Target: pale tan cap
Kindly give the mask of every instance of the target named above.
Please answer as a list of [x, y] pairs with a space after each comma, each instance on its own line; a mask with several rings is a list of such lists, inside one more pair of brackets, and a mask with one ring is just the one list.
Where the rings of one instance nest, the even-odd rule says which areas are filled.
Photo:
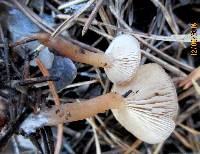
[[125, 34], [124, 34], [116, 37], [111, 43], [105, 53], [107, 55], [111, 56], [113, 61], [112, 62], [112, 66], [107, 68], [104, 68], [106, 73], [108, 77], [113, 83], [120, 84], [127, 82], [133, 78], [136, 71], [140, 63], [141, 57], [140, 46], [138, 40], [131, 35]]

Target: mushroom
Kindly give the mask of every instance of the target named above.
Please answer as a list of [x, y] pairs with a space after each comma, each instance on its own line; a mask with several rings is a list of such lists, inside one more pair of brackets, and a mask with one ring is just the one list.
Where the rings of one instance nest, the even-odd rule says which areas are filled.
[[139, 43], [136, 38], [135, 38], [131, 35], [125, 34], [117, 36], [111, 43], [105, 53], [96, 53], [85, 50], [76, 45], [71, 42], [60, 37], [58, 37], [52, 38], [50, 34], [46, 33], [40, 33], [35, 35], [31, 36], [32, 39], [37, 39], [44, 45], [55, 50], [55, 53], [62, 56], [67, 57], [75, 61], [92, 65], [96, 67], [100, 67], [104, 68], [106, 73], [108, 77], [113, 83], [120, 84], [125, 83], [131, 80], [133, 77], [139, 65], [141, 57], [141, 55]]
[[133, 91], [126, 99], [125, 97], [126, 103], [125, 107], [117, 109], [111, 109], [115, 117], [119, 122], [123, 126], [130, 132], [140, 139], [149, 143], [155, 144], [164, 141], [171, 134], [175, 127], [175, 123], [174, 121], [177, 115], [178, 111], [178, 104], [176, 92], [174, 85], [170, 78], [162, 68], [157, 64], [154, 63], [141, 66], [133, 80], [126, 86], [114, 85], [113, 90], [121, 94], [131, 89]]
[[[161, 142], [165, 140], [171, 134], [175, 127], [175, 123], [174, 121], [177, 115], [178, 110], [178, 106], [176, 93], [175, 88], [170, 78], [161, 67], [157, 64], [147, 64], [140, 67], [137, 72], [135, 77], [129, 83], [125, 85], [121, 85], [115, 84], [111, 92], [107, 94], [81, 102], [71, 103], [64, 104], [59, 108], [55, 106], [49, 109], [44, 109], [37, 115], [32, 115], [27, 119], [22, 124], [21, 128], [25, 130], [29, 130], [34, 128], [30, 121], [39, 121], [40, 118], [40, 126], [47, 125], [56, 125], [59, 123], [70, 122], [84, 119], [99, 113], [105, 112], [107, 110], [111, 109], [115, 117], [119, 122], [123, 126], [131, 133], [140, 139], [148, 143], [153, 144]], [[39, 127], [38, 125], [35, 127]]]

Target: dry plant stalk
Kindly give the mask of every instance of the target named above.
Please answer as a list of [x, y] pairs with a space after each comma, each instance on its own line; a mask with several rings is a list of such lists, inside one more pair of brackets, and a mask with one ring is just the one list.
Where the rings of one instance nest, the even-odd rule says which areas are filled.
[[[59, 154], [61, 147], [62, 143], [63, 131], [63, 124], [58, 124], [58, 127], [57, 140], [54, 153], [57, 154]], [[59, 107], [61, 103], [54, 84], [53, 81], [47, 81], [51, 92], [53, 96], [55, 103], [56, 107]], [[36, 63], [38, 66], [44, 77], [45, 76], [49, 76], [49, 72], [48, 71], [43, 64], [39, 58], [35, 58]]]
[[192, 86], [192, 80], [196, 80], [200, 78], [200, 67], [197, 68], [190, 73], [185, 79], [180, 82], [179, 87], [183, 87], [183, 89], [187, 89]]

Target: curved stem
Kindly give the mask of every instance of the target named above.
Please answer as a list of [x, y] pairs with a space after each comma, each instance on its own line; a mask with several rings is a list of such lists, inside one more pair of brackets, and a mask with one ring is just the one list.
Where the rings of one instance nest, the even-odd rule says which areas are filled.
[[47, 33], [39, 33], [35, 35], [30, 38], [37, 39], [44, 45], [55, 50], [55, 53], [61, 56], [67, 57], [75, 61], [83, 63], [92, 65], [96, 67], [107, 67], [111, 66], [112, 61], [112, 57], [103, 53], [96, 53], [85, 50], [69, 41], [65, 40], [59, 36], [54, 38], [49, 34]]
[[[63, 124], [58, 124], [57, 135], [57, 140], [55, 148], [54, 154], [59, 154], [61, 149], [62, 142], [63, 136]], [[56, 88], [53, 81], [48, 81], [48, 83], [49, 87], [54, 99], [56, 107], [59, 106], [60, 106], [61, 102], [60, 104], [60, 100], [56, 90]], [[45, 67], [44, 65], [39, 58], [36, 58], [35, 60], [39, 68], [44, 76], [49, 76], [49, 72], [48, 71]]]
[[63, 123], [75, 121], [82, 120], [95, 115], [99, 113], [102, 113], [110, 109], [118, 108], [124, 105], [124, 99], [121, 95], [114, 93], [110, 93], [91, 99], [85, 101], [72, 103], [64, 104], [61, 105], [60, 108], [55, 107], [55, 106], [50, 109], [43, 110], [39, 115], [41, 118], [41, 116], [46, 118], [47, 120], [48, 121], [44, 124], [47, 125], [56, 125], [60, 123]]

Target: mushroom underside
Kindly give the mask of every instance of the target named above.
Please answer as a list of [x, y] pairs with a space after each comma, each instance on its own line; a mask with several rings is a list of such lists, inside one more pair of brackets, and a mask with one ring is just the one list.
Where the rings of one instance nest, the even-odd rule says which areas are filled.
[[174, 121], [177, 115], [178, 111], [178, 107], [176, 91], [173, 83], [167, 73], [157, 64], [151, 63], [153, 64], [148, 64], [140, 66], [135, 76], [128, 84], [124, 85], [114, 85], [112, 91], [119, 92], [117, 93], [123, 94], [128, 91], [132, 89], [132, 93], [126, 98], [126, 103], [123, 108], [117, 109], [111, 109], [115, 117], [127, 130], [140, 139], [148, 143], [153, 144], [159, 143], [163, 141], [170, 136], [175, 127], [175, 123]]

